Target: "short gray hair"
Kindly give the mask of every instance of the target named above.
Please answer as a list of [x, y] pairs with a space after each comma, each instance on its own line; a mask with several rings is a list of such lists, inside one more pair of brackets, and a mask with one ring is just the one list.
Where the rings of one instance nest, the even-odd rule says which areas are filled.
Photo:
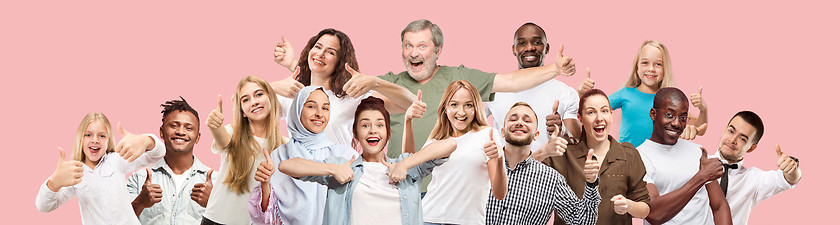
[[421, 20], [416, 20], [408, 24], [401, 33], [401, 40], [404, 40], [404, 36], [406, 32], [417, 32], [421, 31], [425, 29], [429, 29], [432, 33], [432, 40], [435, 46], [435, 51], [439, 51], [439, 48], [443, 46], [444, 40], [442, 32], [438, 25], [435, 24], [428, 20], [424, 19], [419, 19]]

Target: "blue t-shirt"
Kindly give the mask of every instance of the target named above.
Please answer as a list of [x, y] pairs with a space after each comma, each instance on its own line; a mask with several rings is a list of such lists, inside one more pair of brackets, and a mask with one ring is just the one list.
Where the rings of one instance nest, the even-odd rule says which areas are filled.
[[639, 91], [638, 88], [623, 87], [609, 96], [610, 106], [615, 110], [622, 109], [621, 121], [619, 135], [619, 142], [628, 142], [637, 147], [643, 143], [647, 139], [649, 139], [652, 133], [652, 121], [649, 114], [653, 104], [655, 94], [650, 94]]

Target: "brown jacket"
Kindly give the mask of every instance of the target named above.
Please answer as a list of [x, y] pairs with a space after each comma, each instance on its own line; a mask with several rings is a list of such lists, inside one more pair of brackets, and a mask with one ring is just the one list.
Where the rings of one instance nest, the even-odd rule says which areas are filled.
[[[646, 170], [638, 152], [629, 142], [619, 143], [609, 135], [610, 146], [599, 172], [599, 192], [603, 199], [598, 208], [598, 219], [596, 224], [632, 224], [632, 217], [629, 213], [622, 215], [615, 213], [612, 203], [609, 199], [616, 195], [620, 194], [633, 201], [651, 204], [646, 184], [643, 180]], [[573, 192], [581, 199], [586, 183], [583, 173], [583, 169], [589, 149], [586, 145], [584, 137], [578, 144], [569, 144], [564, 156], [556, 156], [545, 159], [543, 163], [553, 168], [563, 175]], [[555, 224], [565, 224], [559, 217], [555, 216]]]

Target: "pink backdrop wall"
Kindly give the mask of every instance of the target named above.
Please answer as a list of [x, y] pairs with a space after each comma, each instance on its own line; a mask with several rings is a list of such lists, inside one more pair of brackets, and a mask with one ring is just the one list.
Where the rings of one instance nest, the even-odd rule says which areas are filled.
[[[490, 72], [510, 72], [517, 66], [510, 49], [514, 30], [523, 23], [532, 21], [545, 28], [552, 50], [546, 61], [553, 62], [560, 43], [565, 45], [565, 54], [575, 58], [579, 74], [558, 79], [576, 88], [589, 66], [598, 87], [610, 93], [618, 89], [628, 75], [635, 52], [645, 38], [665, 42], [672, 55], [677, 85], [690, 95], [701, 85], [710, 108], [710, 132], [696, 141], [713, 150], [729, 117], [739, 110], [754, 110], [765, 120], [766, 133], [758, 150], [747, 155], [747, 165], [776, 170], [773, 144], [781, 144], [783, 152], [801, 158], [805, 178], [796, 188], [766, 200], [757, 207], [751, 217], [752, 224], [776, 224], [825, 221], [830, 208], [822, 206], [833, 182], [829, 165], [839, 154], [827, 143], [836, 124], [835, 108], [827, 100], [836, 98], [835, 89], [838, 41], [836, 3], [797, 1], [796, 6], [764, 2], [747, 3], [729, 1], [694, 3], [653, 2], [635, 3], [543, 3], [516, 1], [497, 6], [487, 2], [459, 3], [455, 1], [398, 3], [356, 4], [299, 1], [295, 3], [269, 2], [228, 4], [199, 2], [144, 3], [59, 1], [51, 2], [7, 2], [0, 10], [3, 32], [0, 48], [3, 104], [2, 117], [7, 127], [3, 140], [12, 156], [2, 162], [4, 213], [8, 219], [35, 224], [80, 221], [78, 202], [73, 199], [51, 213], [38, 213], [33, 203], [39, 185], [52, 173], [56, 164], [56, 146], [71, 148], [76, 127], [86, 112], [103, 111], [115, 125], [120, 120], [127, 130], [137, 133], [156, 133], [160, 123], [160, 103], [183, 95], [200, 113], [203, 124], [219, 93], [230, 97], [239, 79], [248, 74], [278, 81], [291, 73], [272, 62], [273, 45], [285, 34], [298, 52], [308, 38], [327, 26], [346, 32], [353, 40], [363, 74], [375, 75], [404, 70], [400, 57], [399, 31], [411, 20], [426, 18], [442, 26], [446, 41], [439, 64], [456, 66], [460, 64]], [[210, 133], [202, 124], [203, 137], [194, 154], [206, 164], [218, 170], [219, 157], [209, 152]], [[227, 104], [225, 113], [229, 118], [231, 105]], [[612, 128], [614, 135], [618, 130], [618, 120]]]

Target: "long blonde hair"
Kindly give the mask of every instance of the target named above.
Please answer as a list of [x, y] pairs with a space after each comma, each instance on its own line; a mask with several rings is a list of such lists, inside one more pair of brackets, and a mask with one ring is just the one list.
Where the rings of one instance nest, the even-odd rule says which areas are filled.
[[670, 55], [666, 47], [660, 42], [653, 40], [645, 40], [637, 52], [635, 59], [634, 57], [633, 66], [630, 75], [624, 86], [627, 87], [634, 88], [640, 86], [642, 83], [637, 72], [638, 70], [638, 64], [643, 50], [645, 46], [649, 45], [658, 49], [662, 52], [663, 62], [664, 75], [663, 79], [660, 83], [659, 88], [670, 87], [674, 87], [674, 76], [672, 70], [672, 64]]
[[73, 160], [80, 161], [84, 163], [86, 159], [86, 157], [83, 151], [84, 141], [84, 134], [87, 128], [91, 123], [95, 121], [99, 121], [103, 122], [106, 128], [108, 138], [108, 142], [106, 150], [106, 154], [115, 151], [115, 145], [113, 135], [112, 128], [109, 121], [105, 115], [101, 113], [88, 113], [83, 119], [78, 127], [75, 139], [72, 156]]
[[453, 97], [456, 91], [463, 88], [470, 92], [471, 99], [474, 103], [475, 114], [474, 118], [467, 128], [472, 131], [480, 130], [488, 125], [485, 115], [481, 98], [477, 89], [466, 80], [460, 80], [452, 82], [448, 85], [443, 94], [437, 113], [437, 121], [429, 137], [436, 140], [440, 140], [451, 137], [454, 131], [450, 122], [446, 115], [446, 105]]
[[261, 87], [269, 98], [270, 110], [267, 118], [266, 131], [267, 150], [272, 151], [282, 145], [284, 141], [281, 135], [278, 124], [280, 115], [280, 109], [277, 98], [275, 93], [268, 83], [260, 77], [254, 76], [247, 76], [240, 81], [236, 89], [233, 116], [231, 140], [225, 148], [229, 156], [227, 159], [229, 164], [223, 183], [227, 185], [229, 189], [239, 194], [248, 193], [251, 187], [248, 186], [250, 171], [254, 166], [255, 157], [261, 152], [261, 147], [257, 141], [253, 137], [250, 120], [244, 116], [241, 105], [240, 94], [242, 87], [249, 83], [254, 83]]

